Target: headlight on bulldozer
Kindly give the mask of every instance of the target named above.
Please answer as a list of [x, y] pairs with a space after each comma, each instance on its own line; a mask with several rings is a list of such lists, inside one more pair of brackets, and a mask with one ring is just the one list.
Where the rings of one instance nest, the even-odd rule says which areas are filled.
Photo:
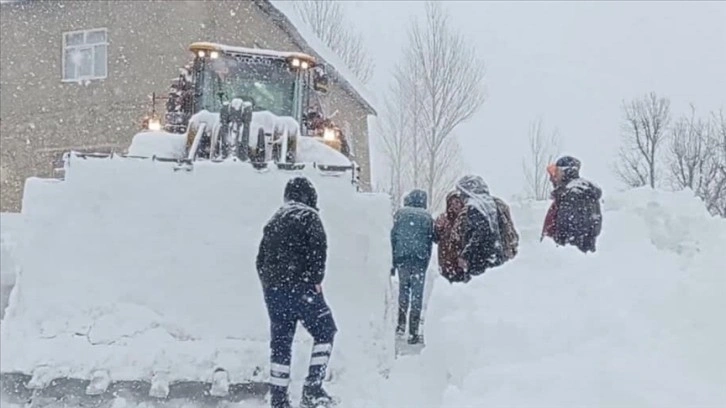
[[330, 128], [325, 128], [323, 132], [323, 139], [327, 141], [334, 141], [336, 138], [336, 132], [334, 129]]
[[149, 120], [148, 125], [148, 129], [151, 130], [156, 131], [161, 130], [161, 123], [159, 119], [153, 118]]

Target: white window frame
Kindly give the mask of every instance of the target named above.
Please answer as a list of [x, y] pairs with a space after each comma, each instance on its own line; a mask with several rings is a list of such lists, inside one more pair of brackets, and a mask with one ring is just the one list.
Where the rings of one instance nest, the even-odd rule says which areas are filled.
[[[98, 28], [62, 32], [62, 51], [61, 74], [61, 81], [67, 83], [71, 83], [89, 80], [100, 80], [108, 78], [108, 29], [104, 27]], [[69, 49], [79, 49], [90, 48], [92, 55], [92, 64], [95, 64], [95, 51], [94, 46], [103, 45], [106, 47], [106, 57], [104, 60], [104, 76], [95, 76], [95, 65], [92, 65], [91, 70], [92, 74], [87, 76], [81, 76], [77, 75], [73, 78], [67, 78], [66, 71], [66, 51]], [[105, 35], [105, 42], [90, 43], [92, 44], [86, 43], [86, 38], [89, 33], [102, 31]], [[67, 45], [67, 38], [72, 35], [82, 33], [83, 33], [84, 43], [79, 45]], [[74, 74], [78, 74], [78, 67], [76, 64]]]

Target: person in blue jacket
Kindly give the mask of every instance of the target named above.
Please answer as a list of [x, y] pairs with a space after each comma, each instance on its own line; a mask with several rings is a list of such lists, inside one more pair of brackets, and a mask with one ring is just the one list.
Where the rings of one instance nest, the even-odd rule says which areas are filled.
[[418, 344], [424, 341], [419, 334], [426, 272], [430, 261], [434, 236], [433, 218], [427, 211], [427, 194], [424, 190], [414, 189], [404, 199], [404, 207], [398, 210], [394, 216], [394, 222], [391, 232], [391, 240], [393, 260], [392, 274], [399, 273], [399, 306], [398, 323], [396, 333], [400, 336], [405, 334], [407, 316], [409, 325], [409, 344]]

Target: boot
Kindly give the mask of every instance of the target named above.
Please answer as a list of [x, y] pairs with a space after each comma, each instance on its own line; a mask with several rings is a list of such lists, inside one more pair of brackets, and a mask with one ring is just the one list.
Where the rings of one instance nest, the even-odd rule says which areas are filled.
[[411, 345], [423, 344], [423, 337], [422, 335], [414, 334], [410, 334], [408, 341], [408, 344]]
[[304, 386], [300, 408], [328, 408], [336, 406], [338, 402], [337, 399], [331, 396], [320, 386]]
[[271, 408], [292, 408], [292, 406], [289, 400], [283, 400], [279, 401], [271, 402]]
[[280, 395], [276, 395], [272, 394], [270, 402], [271, 402], [271, 408], [292, 408], [292, 405], [288, 398], [289, 397], [285, 394], [284, 396]]

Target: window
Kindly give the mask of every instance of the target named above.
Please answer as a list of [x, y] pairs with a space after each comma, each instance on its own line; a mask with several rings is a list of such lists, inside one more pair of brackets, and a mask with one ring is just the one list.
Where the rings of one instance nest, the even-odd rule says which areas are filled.
[[202, 108], [212, 112], [220, 112], [223, 101], [231, 101], [234, 97], [254, 102], [254, 111], [269, 111], [276, 115], [283, 116], [292, 116], [294, 112], [294, 92], [296, 77], [284, 61], [278, 61], [267, 59], [240, 57], [222, 55], [204, 65], [202, 85]]
[[93, 29], [88, 30], [63, 33], [63, 71], [62, 75], [63, 81], [73, 81], [97, 79], [102, 79], [107, 77], [107, 29]]

